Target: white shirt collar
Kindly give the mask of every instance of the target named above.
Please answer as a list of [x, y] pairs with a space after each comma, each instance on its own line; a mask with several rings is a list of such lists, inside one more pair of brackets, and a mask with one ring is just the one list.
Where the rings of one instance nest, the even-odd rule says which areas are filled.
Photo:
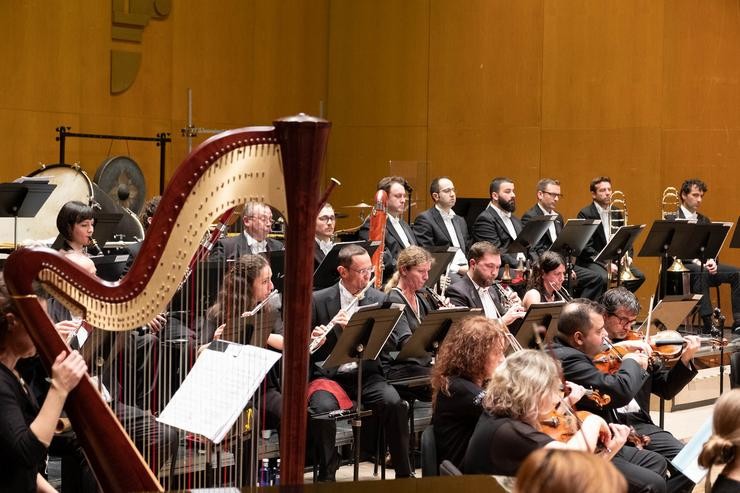
[[254, 238], [245, 231], [244, 230], [244, 234], [247, 240], [248, 246], [252, 249], [253, 253], [261, 253], [266, 251], [266, 246], [267, 242], [265, 238], [265, 240], [259, 241]]
[[456, 215], [454, 211], [455, 210], [450, 209], [449, 212], [444, 211], [442, 208], [440, 208], [438, 204], [433, 205], [444, 219], [448, 218], [450, 219]]
[[323, 253], [326, 254], [331, 250], [333, 246], [333, 242], [329, 239], [330, 240], [322, 240], [317, 237], [315, 239]]
[[697, 220], [698, 218], [698, 213], [696, 212], [691, 212], [682, 204], [680, 207], [683, 213], [684, 218]]
[[499, 216], [509, 218], [511, 217], [511, 213], [503, 210], [498, 207], [494, 206], [492, 202], [488, 204]]
[[557, 212], [554, 211], [550, 212], [548, 212], [538, 201], [537, 205], [544, 215], [557, 215]]

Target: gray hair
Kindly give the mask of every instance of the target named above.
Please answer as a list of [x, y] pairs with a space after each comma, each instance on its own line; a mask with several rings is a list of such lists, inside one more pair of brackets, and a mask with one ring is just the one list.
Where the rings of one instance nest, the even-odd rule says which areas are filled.
[[601, 302], [608, 314], [614, 314], [619, 308], [623, 308], [630, 313], [635, 315], [639, 313], [641, 308], [639, 301], [635, 295], [624, 287], [620, 286], [620, 287], [609, 289], [602, 295]]

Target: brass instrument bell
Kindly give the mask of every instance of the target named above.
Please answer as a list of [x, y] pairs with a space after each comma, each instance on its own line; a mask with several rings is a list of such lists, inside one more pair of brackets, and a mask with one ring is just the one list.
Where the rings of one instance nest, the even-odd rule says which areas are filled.
[[674, 187], [668, 187], [662, 192], [661, 205], [661, 218], [664, 220], [674, 220], [678, 218], [678, 213], [681, 202], [678, 190]]

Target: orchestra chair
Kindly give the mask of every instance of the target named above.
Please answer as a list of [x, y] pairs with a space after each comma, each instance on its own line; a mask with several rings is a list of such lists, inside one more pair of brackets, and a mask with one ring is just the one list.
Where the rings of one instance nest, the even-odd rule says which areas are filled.
[[437, 458], [436, 442], [434, 432], [433, 425], [428, 425], [421, 435], [421, 469], [422, 477], [437, 476], [439, 475], [439, 466]]

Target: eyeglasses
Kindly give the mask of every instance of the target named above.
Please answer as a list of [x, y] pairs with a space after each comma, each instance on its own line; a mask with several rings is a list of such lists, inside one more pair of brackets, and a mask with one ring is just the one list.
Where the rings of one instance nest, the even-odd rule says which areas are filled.
[[620, 316], [615, 314], [609, 314], [609, 315], [618, 319], [621, 326], [634, 324], [636, 321], [636, 317], [629, 318]]
[[552, 197], [557, 198], [562, 198], [563, 196], [563, 194], [544, 191], [542, 193], [549, 195]]
[[327, 223], [336, 221], [336, 217], [334, 216], [322, 215], [324, 216], [319, 216], [318, 219], [323, 222]]
[[357, 269], [349, 268], [349, 270], [350, 270], [361, 275], [368, 275], [372, 273], [374, 269], [372, 268], [374, 267], [367, 267], [369, 268]]
[[449, 194], [452, 193], [456, 193], [456, 188], [452, 187], [450, 188], [442, 189], [438, 192], [443, 193]]

